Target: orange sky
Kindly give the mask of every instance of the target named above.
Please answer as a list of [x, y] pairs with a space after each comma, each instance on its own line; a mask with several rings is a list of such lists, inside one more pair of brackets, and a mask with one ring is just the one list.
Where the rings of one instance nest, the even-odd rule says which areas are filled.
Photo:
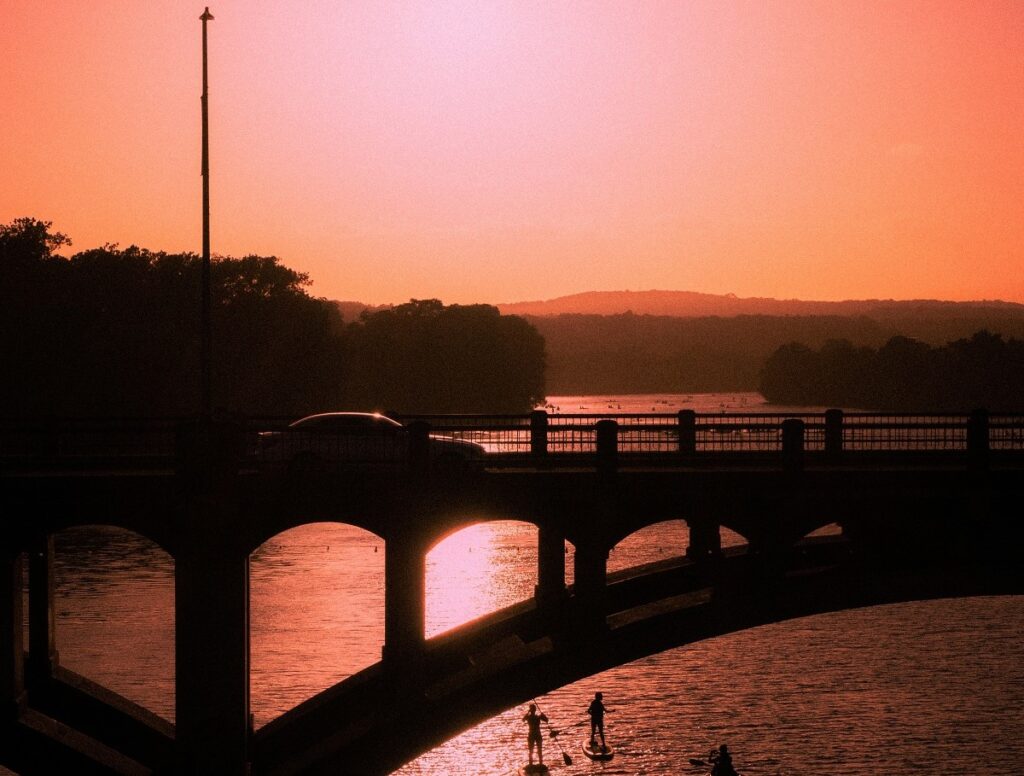
[[[1024, 2], [779, 1], [687, 2], [307, 1], [233, 0], [210, 6], [212, 243], [215, 253], [275, 255], [313, 277], [315, 295], [377, 303], [437, 296], [447, 302], [500, 302], [547, 298], [586, 290], [665, 289], [822, 299], [866, 297], [1024, 300]], [[200, 21], [203, 8], [174, 0], [6, 0], [0, 38], [0, 223], [25, 215], [52, 221], [82, 249], [113, 241], [172, 251], [200, 251]]]

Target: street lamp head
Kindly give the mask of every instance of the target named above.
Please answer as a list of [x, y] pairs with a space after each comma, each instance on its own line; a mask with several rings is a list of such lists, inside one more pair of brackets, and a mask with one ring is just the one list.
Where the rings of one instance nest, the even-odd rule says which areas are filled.
[[210, 12], [208, 7], [206, 7], [203, 14], [200, 18], [203, 21], [213, 20], [214, 18]]

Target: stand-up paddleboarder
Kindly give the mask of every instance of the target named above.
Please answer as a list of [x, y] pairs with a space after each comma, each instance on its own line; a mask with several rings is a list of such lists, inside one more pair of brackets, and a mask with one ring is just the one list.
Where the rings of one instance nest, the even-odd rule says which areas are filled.
[[530, 703], [528, 712], [521, 718], [528, 724], [528, 749], [529, 765], [533, 766], [533, 756], [534, 746], [537, 750], [538, 760], [538, 765], [543, 765], [541, 722], [547, 722], [548, 718], [542, 713], [538, 713], [536, 704]]
[[603, 703], [603, 694], [600, 692], [596, 692], [594, 698], [587, 709], [587, 713], [590, 717], [591, 726], [590, 743], [592, 749], [596, 749], [596, 735], [600, 735], [602, 751], [607, 749], [603, 723], [604, 715], [607, 710]]

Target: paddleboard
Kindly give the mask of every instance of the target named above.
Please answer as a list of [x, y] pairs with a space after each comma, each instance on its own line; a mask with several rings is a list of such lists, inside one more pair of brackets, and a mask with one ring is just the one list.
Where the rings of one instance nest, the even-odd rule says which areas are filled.
[[518, 772], [519, 776], [549, 776], [550, 771], [546, 765], [536, 764], [532, 764], [530, 765], [525, 765], [520, 767]]
[[582, 742], [581, 747], [583, 752], [589, 759], [597, 761], [606, 761], [611, 760], [614, 756], [614, 750], [609, 745], [602, 748], [600, 744], [595, 744], [594, 748], [591, 747], [589, 742]]

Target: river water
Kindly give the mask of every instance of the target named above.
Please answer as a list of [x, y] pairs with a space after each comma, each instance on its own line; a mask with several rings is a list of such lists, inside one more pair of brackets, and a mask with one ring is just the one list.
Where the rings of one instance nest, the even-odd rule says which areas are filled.
[[[611, 763], [593, 764], [580, 753], [581, 726], [545, 740], [545, 757], [556, 776], [583, 774], [664, 776], [708, 772], [688, 762], [727, 742], [744, 776], [906, 773], [953, 775], [980, 773], [1016, 776], [1024, 771], [1024, 597], [958, 599], [878, 607], [817, 616], [758, 628], [680, 648], [596, 675], [537, 699], [557, 729], [580, 721], [595, 690], [605, 693], [607, 734], [619, 753]], [[349, 526], [321, 523], [291, 530], [265, 543], [251, 560], [252, 706], [258, 728], [302, 700], [378, 660], [383, 640], [383, 545], [377, 537]], [[58, 646], [63, 664], [174, 720], [173, 563], [160, 549], [129, 533], [105, 526], [61, 532], [57, 537]], [[427, 559], [427, 636], [530, 596], [536, 579], [536, 529], [520, 522], [476, 524], [440, 542]], [[516, 707], [486, 721], [396, 772], [401, 776], [461, 773], [494, 776], [513, 773], [525, 760], [524, 707]], [[547, 403], [563, 412], [806, 411], [818, 408], [784, 408], [765, 404], [758, 394], [700, 394], [696, 395], [550, 397]], [[687, 542], [686, 524], [673, 520], [643, 530], [621, 542], [608, 558], [610, 571], [684, 552]], [[574, 762], [565, 766], [559, 742]], [[743, 541], [726, 534], [724, 544]]]

